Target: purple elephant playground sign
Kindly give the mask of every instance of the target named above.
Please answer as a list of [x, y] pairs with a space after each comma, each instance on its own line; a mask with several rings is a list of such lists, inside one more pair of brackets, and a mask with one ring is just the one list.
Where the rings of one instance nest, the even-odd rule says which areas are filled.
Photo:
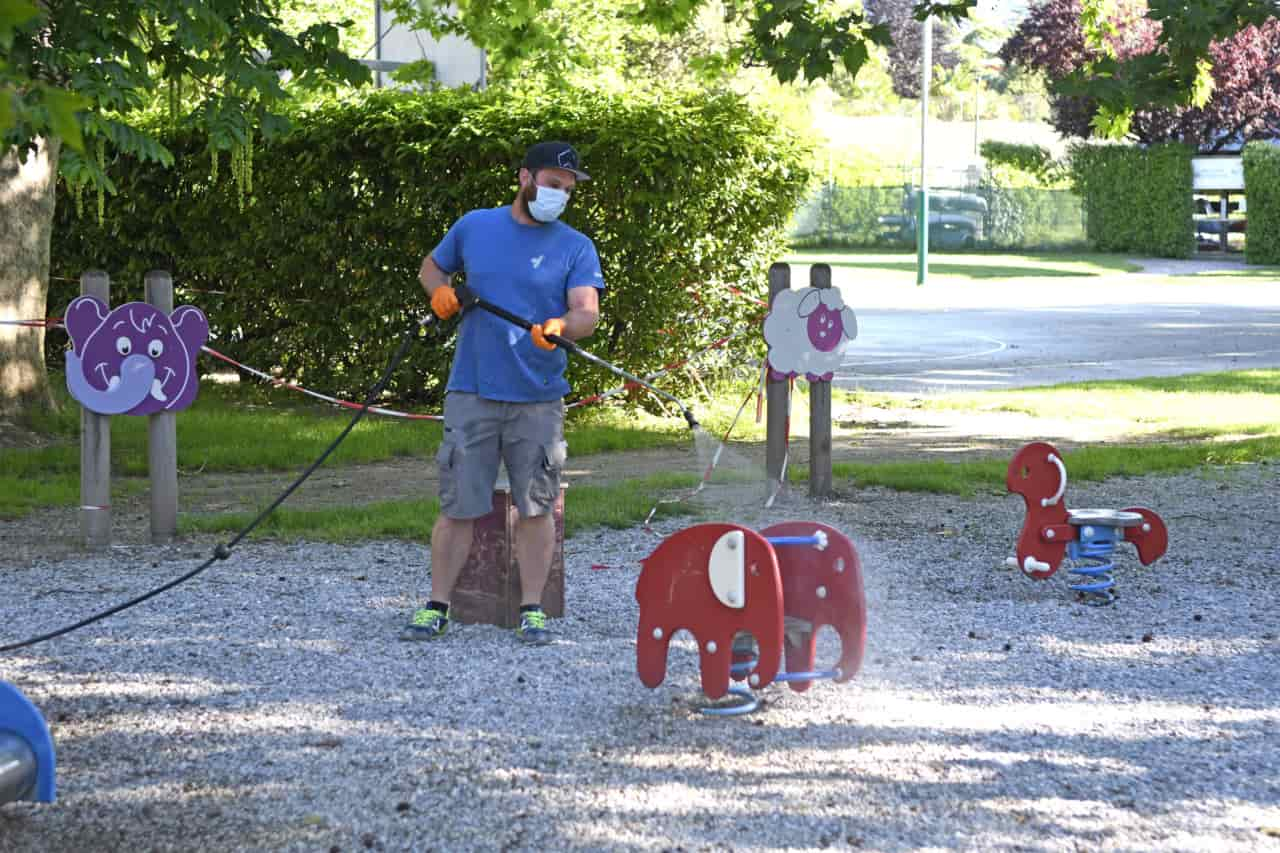
[[198, 389], [197, 356], [209, 337], [209, 324], [203, 312], [192, 306], [180, 306], [168, 315], [148, 303], [130, 302], [111, 309], [97, 297], [81, 295], [69, 304], [64, 314], [64, 323], [74, 348], [67, 352], [66, 374], [69, 392], [84, 408], [102, 415], [146, 415], [183, 410], [195, 400]]

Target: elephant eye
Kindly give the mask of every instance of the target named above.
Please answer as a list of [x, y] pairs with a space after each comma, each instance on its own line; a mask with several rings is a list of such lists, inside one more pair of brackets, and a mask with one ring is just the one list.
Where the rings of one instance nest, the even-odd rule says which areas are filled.
[[131, 341], [128, 337], [122, 336], [116, 340], [116, 348], [119, 354], [127, 356], [131, 352], [132, 346]]
[[152, 358], [157, 358], [161, 356], [164, 350], [163, 342], [159, 340], [153, 340], [149, 343], [148, 352]]

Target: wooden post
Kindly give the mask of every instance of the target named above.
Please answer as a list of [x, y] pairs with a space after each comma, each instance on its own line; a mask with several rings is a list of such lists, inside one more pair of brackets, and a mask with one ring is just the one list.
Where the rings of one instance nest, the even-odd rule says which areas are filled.
[[[819, 381], [810, 382], [810, 456], [809, 493], [811, 497], [820, 498], [830, 497], [832, 492], [832, 456], [831, 381]], [[816, 289], [826, 289], [832, 286], [831, 267], [823, 262], [810, 266], [810, 286]]]
[[[166, 411], [148, 415], [148, 453], [151, 504], [150, 531], [152, 544], [165, 544], [172, 541], [177, 533], [177, 505], [178, 501], [176, 416], [175, 412]], [[144, 277], [146, 301], [167, 316], [173, 312], [173, 286], [170, 274], [162, 270], [151, 270]], [[174, 340], [170, 345], [182, 345]]]
[[[787, 427], [789, 384], [786, 379], [776, 380], [769, 378], [766, 385], [767, 403], [766, 469], [768, 479], [772, 482], [780, 481], [787, 445]], [[777, 294], [790, 288], [790, 266], [784, 263], [774, 263], [769, 270], [769, 302], [771, 308]]]
[[[80, 509], [81, 531], [85, 545], [91, 549], [103, 549], [109, 547], [111, 530], [110, 485], [110, 416], [96, 413], [81, 406], [80, 479], [81, 505]], [[106, 272], [99, 270], [87, 270], [81, 276], [81, 295], [93, 296], [110, 306], [110, 279]]]

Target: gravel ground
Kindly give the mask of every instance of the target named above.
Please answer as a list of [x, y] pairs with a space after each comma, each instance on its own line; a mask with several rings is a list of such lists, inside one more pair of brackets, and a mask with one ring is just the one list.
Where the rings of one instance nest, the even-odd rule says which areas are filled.
[[[734, 513], [755, 527], [786, 518], [819, 519], [849, 532], [862, 555], [869, 606], [868, 650], [863, 672], [848, 685], [818, 684], [805, 695], [770, 686], [762, 710], [741, 719], [704, 717], [692, 642], [678, 637], [665, 684], [648, 691], [635, 676], [636, 562], [659, 541], [641, 530], [596, 532], [567, 541], [567, 612], [552, 646], [530, 650], [492, 626], [458, 625], [438, 644], [405, 644], [394, 639], [423, 584], [424, 548], [397, 542], [334, 545], [246, 543], [226, 562], [164, 596], [67, 637], [0, 658], [0, 678], [14, 682], [45, 712], [58, 745], [60, 800], [55, 804], [0, 806], [0, 849], [7, 851], [138, 850], [721, 849], [1280, 850], [1280, 549], [1272, 537], [1280, 468], [1260, 464], [1177, 476], [1070, 485], [1069, 506], [1153, 506], [1172, 529], [1169, 555], [1143, 568], [1129, 545], [1121, 548], [1118, 603], [1097, 609], [1073, 601], [1063, 573], [1036, 583], [1003, 566], [1022, 522], [1022, 499], [1012, 495], [965, 499], [865, 489], [824, 505], [787, 495], [773, 510]], [[210, 548], [189, 543], [166, 549], [136, 547], [0, 569], [5, 642], [61, 625], [193, 568]], [[819, 662], [836, 658], [835, 635], [823, 630]]]

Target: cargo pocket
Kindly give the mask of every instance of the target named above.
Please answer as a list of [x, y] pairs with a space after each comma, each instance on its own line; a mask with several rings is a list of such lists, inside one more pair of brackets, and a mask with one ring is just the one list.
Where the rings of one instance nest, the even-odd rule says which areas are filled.
[[445, 511], [452, 507], [457, 498], [458, 489], [456, 472], [454, 463], [455, 457], [455, 444], [450, 440], [444, 440], [439, 447], [436, 456], [438, 468], [439, 486], [439, 494], [441, 510]]
[[530, 497], [540, 510], [547, 512], [551, 511], [559, 494], [559, 487], [562, 470], [567, 458], [567, 442], [558, 441], [542, 447], [542, 463], [534, 470], [530, 486]]

